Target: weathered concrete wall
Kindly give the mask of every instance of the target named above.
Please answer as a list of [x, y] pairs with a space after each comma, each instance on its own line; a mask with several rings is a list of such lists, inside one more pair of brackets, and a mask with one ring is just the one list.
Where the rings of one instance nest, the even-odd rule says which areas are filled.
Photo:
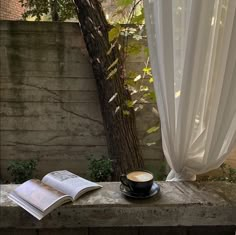
[[[67, 23], [9, 22], [1, 21], [0, 28], [0, 115], [1, 176], [6, 179], [9, 160], [16, 159], [39, 159], [36, 175], [40, 177], [50, 171], [57, 169], [67, 169], [81, 175], [87, 175], [88, 158], [92, 155], [99, 157], [107, 154], [106, 142], [95, 82], [83, 40], [77, 24]], [[158, 121], [153, 113], [151, 104], [145, 104], [143, 112], [137, 113], [137, 122], [140, 141], [142, 148], [146, 166], [153, 169], [158, 166], [160, 160], [163, 156], [160, 144], [160, 133], [149, 135], [145, 131]], [[143, 66], [143, 59], [141, 55], [130, 58], [127, 67], [136, 68]], [[144, 144], [153, 140], [159, 144], [149, 147]]]

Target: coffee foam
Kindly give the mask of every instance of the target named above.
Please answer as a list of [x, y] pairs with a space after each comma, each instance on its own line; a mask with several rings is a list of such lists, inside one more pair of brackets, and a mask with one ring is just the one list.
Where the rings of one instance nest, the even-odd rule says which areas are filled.
[[128, 179], [136, 182], [145, 182], [153, 179], [153, 177], [150, 173], [142, 171], [136, 171], [129, 173], [127, 176]]

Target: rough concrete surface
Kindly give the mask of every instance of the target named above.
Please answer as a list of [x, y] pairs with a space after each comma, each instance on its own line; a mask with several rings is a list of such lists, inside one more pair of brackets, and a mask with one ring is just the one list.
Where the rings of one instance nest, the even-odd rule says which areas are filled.
[[59, 207], [40, 221], [36, 219], [24, 210], [7, 198], [8, 193], [14, 189], [17, 185], [1, 185], [0, 208], [1, 217], [0, 222], [0, 228], [19, 228], [23, 229], [28, 228], [41, 229], [52, 228], [56, 229], [61, 228], [102, 227], [122, 227], [139, 226], [143, 227], [172, 226], [236, 226], [236, 184], [232, 184], [224, 182], [193, 183], [181, 182], [159, 182], [161, 190], [160, 194], [152, 198], [143, 200], [131, 199], [125, 198], [121, 193], [119, 189], [120, 183], [116, 182], [110, 183], [101, 183], [103, 188], [86, 194], [73, 203], [69, 203]]

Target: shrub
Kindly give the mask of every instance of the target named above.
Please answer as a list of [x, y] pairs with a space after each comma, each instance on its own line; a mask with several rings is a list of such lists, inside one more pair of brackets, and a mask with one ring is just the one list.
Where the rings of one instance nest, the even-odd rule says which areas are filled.
[[148, 165], [146, 166], [147, 170], [151, 171], [153, 173], [154, 177], [155, 180], [160, 181], [165, 181], [168, 173], [167, 172], [167, 164], [165, 160], [162, 160], [161, 162], [160, 160], [159, 167], [154, 166], [152, 165]]
[[35, 169], [37, 164], [37, 160], [12, 160], [9, 165], [7, 169], [10, 173], [13, 178], [14, 183], [18, 183], [16, 184], [22, 183], [32, 178], [33, 176], [33, 172]]
[[95, 181], [98, 182], [106, 181], [110, 181], [112, 172], [113, 172], [112, 167], [112, 162], [110, 159], [106, 158], [104, 156], [100, 159], [89, 159], [89, 170], [90, 178]]
[[217, 175], [210, 175], [206, 174], [198, 176], [198, 181], [226, 181], [232, 183], [236, 183], [236, 169], [231, 167], [231, 166], [225, 163], [223, 163], [219, 168], [217, 172]]

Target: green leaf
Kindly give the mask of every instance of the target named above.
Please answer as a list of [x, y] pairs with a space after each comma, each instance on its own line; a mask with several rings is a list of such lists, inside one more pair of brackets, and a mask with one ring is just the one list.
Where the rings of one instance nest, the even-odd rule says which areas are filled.
[[134, 85], [135, 87], [135, 83], [133, 79], [126, 79], [125, 81], [125, 85], [128, 85], [133, 87]]
[[134, 82], [136, 82], [141, 79], [141, 75], [139, 75], [134, 78]]
[[138, 41], [139, 40], [143, 39], [142, 38], [142, 36], [137, 34], [136, 34], [132, 36], [134, 37], [133, 38]]
[[[112, 51], [112, 50], [115, 46], [117, 44], [117, 40], [113, 43], [112, 43], [110, 48], [107, 52], [106, 54], [109, 55]], [[119, 48], [119, 50], [120, 50], [120, 49]]]
[[120, 106], [117, 106], [115, 110], [115, 114], [116, 113], [120, 110]]
[[144, 53], [147, 58], [149, 55], [149, 48], [147, 47], [144, 48]]
[[107, 52], [107, 53], [105, 54], [110, 55], [110, 52], [111, 54], [113, 47], [114, 49], [114, 45], [112, 44], [110, 48]]
[[134, 105], [133, 101], [131, 100], [127, 100], [126, 103], [127, 107], [132, 108]]
[[150, 128], [147, 130], [148, 135], [149, 134], [156, 132], [159, 128], [158, 126], [154, 126]]
[[138, 107], [141, 111], [143, 109], [143, 105], [141, 104], [140, 103]]
[[151, 143], [146, 143], [147, 146], [151, 146], [156, 144], [156, 142], [149, 142]]
[[111, 69], [113, 67], [118, 63], [118, 58], [108, 67], [107, 71]]
[[123, 115], [130, 115], [130, 112], [127, 110], [123, 110]]
[[133, 79], [139, 75], [137, 72], [133, 71], [130, 71], [127, 73], [129, 78]]
[[145, 67], [144, 69], [143, 67], [143, 72], [147, 73], [147, 74], [151, 75], [151, 67]]
[[156, 100], [155, 92], [145, 92], [143, 95], [144, 100], [146, 98], [147, 98], [152, 101], [155, 102]]
[[142, 47], [143, 46], [139, 43], [135, 43], [133, 42], [129, 44], [127, 48], [127, 53], [130, 54], [136, 55], [137, 54], [141, 53]]
[[155, 92], [150, 92], [150, 99], [154, 101], [156, 100], [156, 97]]
[[118, 0], [117, 5], [120, 6], [127, 6], [132, 4], [133, 2], [133, 0]]
[[149, 83], [153, 83], [154, 82], [154, 78], [152, 77], [149, 78]]
[[117, 97], [118, 93], [116, 93], [109, 99], [108, 103], [112, 102], [116, 97]]
[[116, 68], [111, 71], [106, 79], [108, 80], [109, 79], [117, 72], [117, 68]]
[[130, 86], [129, 89], [131, 92], [131, 96], [139, 92], [138, 91], [135, 87]]
[[136, 16], [132, 19], [131, 23], [138, 24], [143, 24], [144, 20], [144, 15], [141, 14]]
[[141, 85], [140, 87], [140, 91], [148, 91], [150, 89], [148, 88], [150, 87]]
[[109, 42], [112, 42], [113, 40], [118, 38], [121, 30], [121, 26], [118, 24], [112, 28], [108, 33]]
[[144, 10], [142, 7], [141, 14], [137, 15], [132, 18], [131, 23], [136, 24], [144, 24]]

